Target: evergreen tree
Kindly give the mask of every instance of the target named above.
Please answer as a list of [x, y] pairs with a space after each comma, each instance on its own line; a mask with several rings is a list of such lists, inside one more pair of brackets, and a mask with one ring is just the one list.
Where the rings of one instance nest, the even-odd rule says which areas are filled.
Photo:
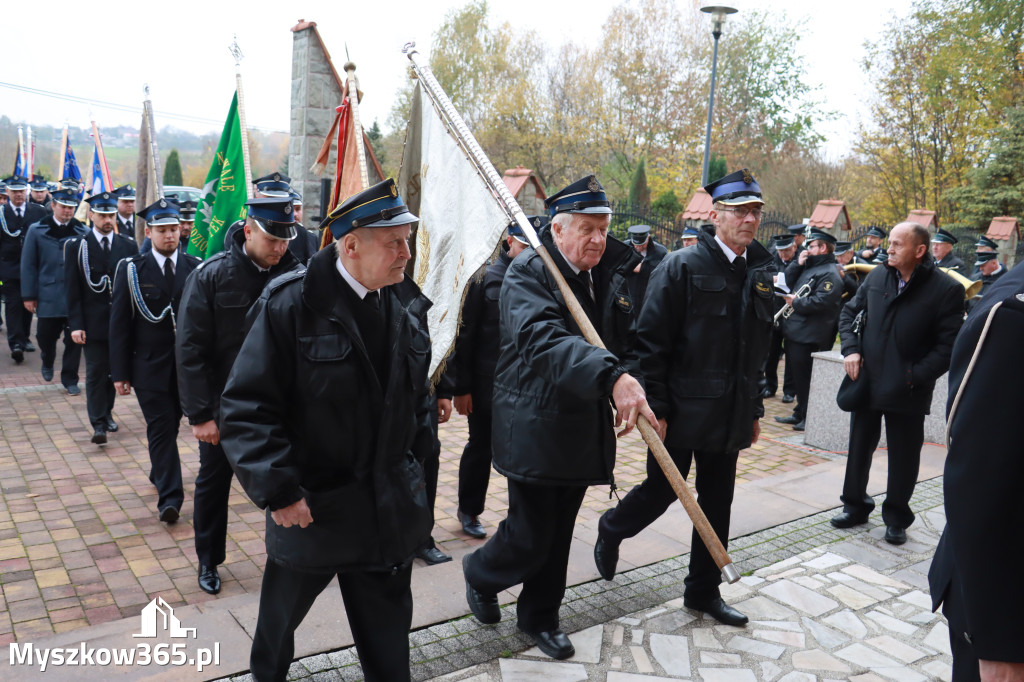
[[634, 172], [629, 192], [628, 199], [631, 204], [642, 206], [648, 206], [650, 203], [650, 191], [647, 182], [645, 161], [642, 157]]
[[651, 207], [654, 212], [660, 213], [674, 218], [679, 212], [683, 210], [683, 207], [675, 193], [671, 191], [665, 191], [652, 203]]
[[164, 171], [163, 184], [173, 186], [183, 186], [182, 174], [182, 170], [177, 149], [172, 149], [169, 154], [166, 163]]
[[945, 198], [957, 205], [962, 223], [977, 229], [986, 228], [994, 217], [1007, 216], [1019, 217], [1024, 216], [1024, 108], [1007, 109], [1005, 126], [995, 134], [986, 163], [970, 172], [971, 185], [946, 191]]

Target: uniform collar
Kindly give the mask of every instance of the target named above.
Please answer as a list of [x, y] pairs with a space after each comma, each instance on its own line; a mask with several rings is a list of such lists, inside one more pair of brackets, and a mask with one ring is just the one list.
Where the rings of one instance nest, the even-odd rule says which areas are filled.
[[346, 282], [353, 290], [360, 299], [364, 299], [370, 290], [359, 282], [348, 272], [339, 256], [336, 259], [336, 268]]
[[178, 251], [176, 248], [170, 257], [162, 256], [154, 247], [151, 251], [158, 267], [162, 271], [164, 268], [164, 263], [169, 257], [176, 272], [177, 270], [177, 261]]
[[743, 253], [738, 255], [730, 248], [715, 234], [714, 239], [717, 243], [727, 258], [729, 263], [732, 264], [735, 259], [740, 256], [747, 257], [747, 250], [745, 247]]

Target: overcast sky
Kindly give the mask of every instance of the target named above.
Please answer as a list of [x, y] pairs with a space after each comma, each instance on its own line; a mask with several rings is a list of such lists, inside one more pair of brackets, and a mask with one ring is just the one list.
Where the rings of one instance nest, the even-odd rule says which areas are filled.
[[[220, 131], [235, 82], [234, 62], [227, 49], [235, 34], [245, 55], [242, 65], [247, 121], [250, 126], [287, 132], [289, 126], [292, 28], [300, 18], [315, 21], [339, 71], [345, 60], [346, 42], [364, 92], [361, 113], [367, 127], [376, 118], [384, 126], [394, 95], [402, 83], [408, 62], [400, 48], [411, 39], [428, 55], [431, 36], [450, 9], [463, 6], [467, 0], [393, 0], [388, 3], [310, 0], [223, 3], [216, 0], [129, 4], [98, 11], [79, 1], [59, 0], [45, 4], [46, 21], [27, 20], [21, 29], [7, 13], [2, 36], [7, 65], [0, 73], [0, 83], [119, 105], [73, 102], [0, 85], [0, 114], [31, 124], [89, 126], [90, 114], [100, 126], [139, 125], [143, 85], [149, 83], [158, 127], [172, 125], [196, 132]], [[806, 0], [734, 0], [740, 12], [755, 7], [785, 10], [791, 20], [807, 19], [800, 47], [807, 59], [809, 84], [820, 84], [827, 107], [842, 116], [825, 127], [828, 154], [836, 158], [846, 152], [870, 91], [860, 68], [864, 40], [876, 38], [893, 15], [906, 16], [912, 0], [867, 0], [839, 3]], [[608, 13], [620, 0], [490, 2], [492, 19], [535, 31], [556, 46], [570, 39], [595, 46]], [[727, 23], [722, 41], [729, 39]]]

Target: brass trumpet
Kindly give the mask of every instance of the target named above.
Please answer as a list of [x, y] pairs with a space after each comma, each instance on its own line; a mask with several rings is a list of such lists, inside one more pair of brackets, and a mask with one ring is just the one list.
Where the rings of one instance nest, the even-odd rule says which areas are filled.
[[[983, 284], [980, 280], [978, 281], [971, 280], [961, 275], [951, 268], [941, 268], [937, 268], [952, 278], [965, 289], [965, 300], [971, 299], [978, 295], [981, 289]], [[866, 273], [879, 266], [877, 264], [855, 263], [851, 263], [843, 266], [844, 270]]]

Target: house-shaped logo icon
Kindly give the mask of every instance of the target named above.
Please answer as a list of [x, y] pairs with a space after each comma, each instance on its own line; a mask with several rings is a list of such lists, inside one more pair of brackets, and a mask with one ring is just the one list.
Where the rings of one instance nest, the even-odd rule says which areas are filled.
[[187, 638], [190, 632], [193, 639], [197, 637], [196, 628], [183, 628], [178, 618], [173, 615], [173, 609], [160, 597], [156, 597], [141, 611], [141, 632], [132, 636], [136, 638], [149, 638], [156, 637], [159, 630], [167, 631], [171, 638]]

